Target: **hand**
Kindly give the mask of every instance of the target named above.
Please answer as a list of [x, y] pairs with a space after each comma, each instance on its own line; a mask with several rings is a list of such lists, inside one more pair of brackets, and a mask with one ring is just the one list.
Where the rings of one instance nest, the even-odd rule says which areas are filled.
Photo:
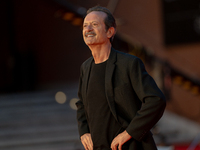
[[113, 150], [117, 150], [117, 146], [119, 150], [122, 150], [122, 145], [132, 138], [127, 132], [126, 129], [125, 131], [116, 136], [113, 140], [111, 144], [111, 149]]
[[91, 135], [90, 133], [87, 133], [81, 136], [81, 141], [85, 149], [86, 150], [93, 150], [93, 144], [92, 140]]

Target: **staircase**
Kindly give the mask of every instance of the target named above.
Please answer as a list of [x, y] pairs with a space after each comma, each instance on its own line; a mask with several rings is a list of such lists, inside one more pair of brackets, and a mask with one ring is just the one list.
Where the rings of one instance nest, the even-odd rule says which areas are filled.
[[[25, 93], [5, 95], [0, 95], [0, 150], [82, 150], [83, 148], [81, 143], [79, 139], [76, 118], [76, 111], [69, 107], [69, 103], [70, 99], [77, 97], [77, 86], [70, 86], [68, 87], [40, 92]], [[67, 96], [67, 102], [63, 104], [60, 104], [55, 101], [55, 94], [59, 91], [63, 91]]]

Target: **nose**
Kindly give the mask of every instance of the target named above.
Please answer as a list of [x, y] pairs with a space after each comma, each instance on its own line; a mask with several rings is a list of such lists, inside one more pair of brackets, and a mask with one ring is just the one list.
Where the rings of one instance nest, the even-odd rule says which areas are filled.
[[86, 26], [85, 29], [87, 31], [89, 31], [93, 30], [91, 25], [90, 24]]

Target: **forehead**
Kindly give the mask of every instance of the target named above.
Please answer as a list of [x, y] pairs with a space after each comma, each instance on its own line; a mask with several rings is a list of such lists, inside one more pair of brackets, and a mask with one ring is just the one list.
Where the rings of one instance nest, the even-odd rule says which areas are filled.
[[87, 15], [84, 20], [84, 23], [96, 21], [99, 22], [104, 22], [104, 18], [105, 19], [107, 14], [103, 12], [99, 11], [93, 11], [88, 14]]

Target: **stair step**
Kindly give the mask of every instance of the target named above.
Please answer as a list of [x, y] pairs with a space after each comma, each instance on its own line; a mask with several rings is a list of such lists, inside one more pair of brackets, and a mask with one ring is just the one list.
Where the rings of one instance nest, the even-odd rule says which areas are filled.
[[[68, 100], [65, 104], [58, 104], [55, 100], [54, 96], [57, 91], [56, 89], [50, 91], [30, 93], [26, 93], [7, 95], [0, 95], [0, 149], [5, 150], [31, 150], [35, 149], [40, 150], [79, 150], [83, 150], [83, 147], [81, 143], [79, 138], [76, 117], [76, 111], [70, 108]], [[77, 87], [74, 86], [74, 88], [69, 87], [69, 88], [59, 90], [67, 92], [67, 98], [69, 99], [77, 97]]]

